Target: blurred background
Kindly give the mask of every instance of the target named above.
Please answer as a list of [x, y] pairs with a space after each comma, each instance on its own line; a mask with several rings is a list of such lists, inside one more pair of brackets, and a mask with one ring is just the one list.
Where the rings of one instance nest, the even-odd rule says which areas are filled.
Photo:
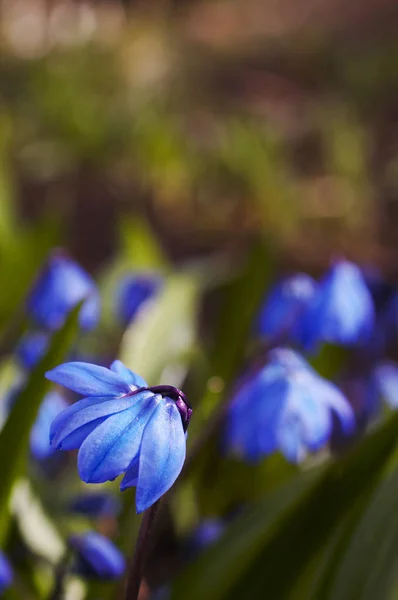
[[[394, 0], [278, 0], [91, 0], [0, 0], [0, 387], [5, 394], [16, 377], [13, 353], [19, 337], [27, 328], [23, 304], [42, 264], [54, 248], [62, 248], [97, 280], [102, 298], [101, 326], [79, 340], [79, 356], [106, 365], [117, 356], [154, 385], [160, 381], [185, 388], [196, 411], [188, 441], [188, 466], [177, 491], [161, 511], [142, 589], [142, 598], [201, 599], [260, 598], [261, 580], [251, 589], [244, 577], [234, 587], [214, 582], [209, 559], [196, 569], [199, 585], [195, 595], [187, 590], [192, 569], [171, 592], [170, 580], [185, 567], [186, 540], [204, 519], [223, 519], [222, 529], [250, 503], [268, 501], [231, 535], [240, 540], [255, 515], [274, 515], [275, 502], [267, 496], [295, 475], [298, 469], [276, 454], [257, 467], [220, 455], [214, 430], [201, 440], [202, 426], [212, 419], [220, 426], [219, 407], [240, 375], [258, 358], [257, 341], [252, 339], [252, 325], [269, 284], [290, 272], [303, 271], [319, 278], [335, 259], [344, 257], [373, 272], [393, 287], [398, 283], [398, 6]], [[17, 566], [19, 584], [9, 598], [49, 598], [52, 558], [62, 555], [62, 538], [90, 523], [62, 513], [73, 494], [82, 492], [73, 455], [57, 474], [55, 491], [37, 465], [30, 464], [18, 489], [5, 547]], [[383, 562], [365, 594], [360, 578], [370, 565], [365, 561], [350, 579], [347, 566], [333, 587], [327, 557], [347, 540], [327, 530], [312, 546], [299, 570], [289, 569], [294, 556], [268, 534], [268, 521], [263, 523], [264, 537], [249, 546], [265, 553], [255, 555], [247, 570], [277, 554], [288, 561], [274, 572], [293, 572], [290, 591], [270, 587], [272, 600], [344, 600], [394, 598], [398, 531], [385, 549], [390, 571]], [[150, 270], [167, 279], [162, 298], [125, 331], [115, 308], [115, 289], [123, 273]], [[96, 520], [96, 528], [112, 538], [127, 556], [131, 553], [140, 520], [134, 513], [134, 493], [124, 492], [119, 515]], [[336, 526], [352, 526], [352, 512], [365, 498], [353, 490], [348, 514], [338, 513], [339, 481], [337, 486], [314, 500], [330, 499], [323, 516]], [[120, 584], [80, 586], [71, 581], [69, 598], [121, 598]], [[320, 374], [337, 380], [347, 355], [328, 347], [315, 362]], [[367, 475], [367, 448], [355, 464], [347, 465], [347, 490], [353, 473]], [[236, 565], [232, 561], [218, 567], [225, 583]], [[377, 544], [386, 537], [387, 524], [372, 533]], [[315, 574], [324, 577], [316, 592], [307, 588]], [[219, 537], [217, 520], [204, 543]], [[40, 498], [40, 512], [28, 512], [34, 498]], [[308, 468], [325, 460], [323, 455], [304, 467], [304, 480]], [[34, 558], [19, 560], [26, 545]], [[389, 512], [377, 509], [370, 515], [393, 514], [394, 505]], [[237, 542], [237, 556], [249, 551]], [[321, 548], [323, 564], [314, 564]], [[377, 586], [388, 579], [387, 591]], [[104, 486], [114, 494], [118, 486]], [[353, 549], [360, 555], [360, 540]], [[388, 354], [396, 356], [396, 344]]]

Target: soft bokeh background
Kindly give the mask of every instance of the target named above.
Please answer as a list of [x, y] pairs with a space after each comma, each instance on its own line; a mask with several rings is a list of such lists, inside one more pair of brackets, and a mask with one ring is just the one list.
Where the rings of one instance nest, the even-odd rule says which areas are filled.
[[[87, 357], [107, 363], [117, 355], [154, 384], [160, 381], [185, 386], [196, 409], [188, 444], [194, 456], [178, 489], [161, 513], [142, 597], [181, 570], [184, 554], [180, 541], [205, 517], [234, 518], [246, 503], [261, 500], [296, 470], [276, 455], [256, 469], [218, 456], [215, 440], [200, 442], [201, 426], [223, 398], [254, 352], [247, 340], [256, 310], [270, 280], [292, 270], [302, 270], [317, 276], [325, 271], [333, 258], [344, 256], [364, 266], [378, 269], [391, 284], [398, 281], [398, 4], [393, 0], [368, 0], [350, 3], [337, 0], [100, 1], [2, 0], [0, 6], [0, 342], [3, 390], [15, 376], [10, 356], [24, 324], [23, 302], [42, 262], [53, 247], [63, 247], [98, 280], [104, 300], [101, 327], [81, 342]], [[17, 558], [22, 537], [42, 559], [22, 561], [16, 598], [46, 597], [50, 577], [47, 564], [61, 540], [43, 532], [51, 516], [63, 534], [81, 526], [62, 515], [61, 505], [79, 485], [72, 456], [54, 490], [34, 465], [16, 492], [17, 523], [7, 535], [17, 537]], [[123, 336], [113, 309], [115, 284], [122, 273], [134, 269], [158, 270], [167, 276], [167, 290], [158, 305]], [[140, 522], [133, 512], [133, 493], [124, 493], [122, 517], [99, 524], [129, 554]], [[300, 582], [293, 595], [270, 594], [271, 598], [310, 598], [306, 583], [323, 570], [310, 559], [297, 575]], [[335, 376], [340, 357], [332, 354], [318, 364], [325, 376]], [[115, 587], [89, 588], [92, 598], [117, 598]], [[217, 595], [209, 574], [208, 599], [245, 597], [241, 587], [232, 595]], [[28, 494], [41, 498], [39, 514], [22, 519], [35, 504]], [[395, 566], [398, 532], [388, 547]], [[80, 586], [72, 581], [71, 598], [82, 597]], [[177, 590], [175, 598], [191, 598], [184, 579], [185, 593]], [[326, 547], [328, 531], [315, 549]], [[343, 596], [332, 596], [321, 590], [318, 600]], [[271, 501], [261, 514], [275, 511]], [[45, 538], [48, 547], [36, 547]]]

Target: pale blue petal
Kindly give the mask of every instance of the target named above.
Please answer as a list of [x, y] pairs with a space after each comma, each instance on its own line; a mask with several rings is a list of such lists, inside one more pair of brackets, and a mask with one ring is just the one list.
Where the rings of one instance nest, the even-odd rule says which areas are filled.
[[54, 447], [59, 447], [62, 443], [64, 439], [76, 430], [93, 421], [103, 417], [107, 417], [126, 410], [132, 406], [136, 397], [125, 397], [114, 399], [108, 399], [104, 401], [95, 403], [80, 410], [72, 410], [75, 406], [66, 409], [67, 416], [61, 413], [59, 420], [64, 424], [56, 429], [56, 425], [51, 428], [50, 435], [51, 442]]
[[180, 414], [174, 402], [168, 398], [164, 398], [157, 408], [155, 412], [145, 428], [142, 439], [139, 462], [139, 472], [136, 495], [136, 504], [137, 512], [141, 513], [158, 500], [173, 484], [180, 473], [184, 463], [186, 451], [186, 443]]
[[70, 362], [56, 367], [46, 373], [47, 379], [85, 396], [114, 396], [126, 394], [131, 392], [131, 388], [121, 376], [107, 368], [88, 363], [80, 362]]
[[345, 434], [350, 434], [355, 430], [356, 424], [354, 410], [342, 392], [334, 385], [332, 383], [321, 380], [320, 390], [322, 388], [321, 396], [322, 400], [340, 421], [342, 428]]
[[111, 370], [121, 376], [128, 385], [133, 386], [139, 388], [144, 387], [142, 388], [148, 387], [147, 382], [141, 377], [129, 369], [119, 360], [115, 360], [110, 367]]
[[88, 483], [100, 483], [114, 479], [128, 468], [130, 464], [139, 451], [143, 433], [145, 426], [161, 400], [161, 396], [145, 390], [133, 397], [137, 400], [129, 409], [109, 417], [86, 438], [79, 451], [78, 458], [78, 468], [81, 479]]
[[305, 458], [306, 452], [302, 442], [302, 424], [298, 421], [292, 421], [288, 423], [286, 422], [278, 429], [278, 445], [282, 453], [288, 461], [297, 464]]

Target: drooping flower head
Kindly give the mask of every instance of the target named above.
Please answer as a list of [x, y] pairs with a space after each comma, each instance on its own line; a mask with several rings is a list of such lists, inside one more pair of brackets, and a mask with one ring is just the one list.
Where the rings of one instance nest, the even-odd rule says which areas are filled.
[[98, 291], [91, 277], [76, 263], [67, 257], [59, 253], [54, 253], [47, 262], [35, 283], [28, 299], [28, 312], [38, 326], [51, 331], [61, 328], [69, 312], [81, 301], [86, 299], [81, 310], [79, 320], [81, 328], [87, 330], [92, 329], [98, 322], [100, 306]]
[[291, 277], [285, 279], [277, 284], [269, 293], [261, 310], [258, 323], [259, 333], [270, 339], [277, 339], [282, 335], [286, 336], [289, 335], [297, 320], [313, 298], [317, 288], [317, 285], [314, 279], [305, 273], [299, 273]]
[[278, 450], [282, 452], [290, 462], [300, 462], [308, 451], [316, 451], [323, 447], [331, 435], [334, 415], [340, 420], [343, 429], [347, 434], [353, 430], [355, 423], [352, 409], [343, 395], [334, 385], [319, 376], [297, 353], [285, 348], [279, 348], [269, 352], [269, 363], [247, 381], [243, 383], [232, 400], [228, 416], [225, 439], [227, 448], [236, 455], [248, 460], [255, 461]]
[[123, 278], [119, 285], [117, 292], [116, 310], [119, 317], [123, 324], [127, 325], [134, 319], [140, 309], [146, 302], [154, 297], [160, 290], [163, 284], [163, 280], [159, 275], [152, 273], [138, 273], [127, 275]]
[[308, 307], [304, 312], [296, 330], [297, 338], [305, 349], [314, 349], [321, 341], [344, 345], [351, 345], [368, 341], [371, 337], [374, 326], [374, 307], [372, 298], [359, 268], [352, 263], [345, 261], [339, 261], [334, 264], [323, 280]]
[[8, 588], [12, 585], [13, 581], [13, 570], [10, 563], [4, 554], [0, 550], [0, 595]]
[[41, 405], [35, 422], [32, 428], [30, 436], [30, 449], [33, 457], [39, 460], [45, 460], [54, 454], [55, 450], [51, 445], [49, 439], [51, 424], [57, 416], [59, 414], [69, 406], [66, 401], [57, 391], [51, 391], [45, 397]]
[[54, 447], [65, 450], [78, 449], [78, 468], [81, 479], [88, 483], [100, 483], [114, 479], [124, 473], [120, 486], [121, 491], [132, 486], [136, 486], [136, 512], [142, 512], [160, 498], [172, 485], [181, 471], [185, 458], [186, 447], [185, 432], [191, 416], [192, 410], [183, 392], [170, 386], [148, 387], [145, 381], [118, 361], [114, 361], [110, 369], [82, 362], [72, 362], [61, 365], [46, 374], [47, 378], [86, 397], [61, 413], [54, 421], [51, 428], [50, 439]]
[[73, 572], [82, 576], [88, 579], [105, 580], [114, 580], [119, 578], [123, 575], [125, 568], [125, 560], [123, 555], [120, 551], [109, 539], [94, 531], [91, 531], [83, 534], [70, 536], [68, 541], [70, 547], [74, 552], [74, 559]]
[[40, 360], [48, 348], [50, 337], [48, 333], [36, 331], [37, 332], [30, 332], [24, 335], [20, 341], [16, 349], [16, 355], [22, 367], [29, 370], [33, 368]]

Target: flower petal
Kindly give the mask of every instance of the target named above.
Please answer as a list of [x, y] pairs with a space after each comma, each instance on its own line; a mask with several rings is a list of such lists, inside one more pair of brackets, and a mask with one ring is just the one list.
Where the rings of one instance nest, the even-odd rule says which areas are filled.
[[86, 405], [79, 410], [77, 406], [85, 401], [83, 400], [79, 402], [67, 409], [57, 418], [56, 418], [50, 431], [50, 436], [51, 442], [54, 447], [59, 447], [65, 438], [83, 426], [96, 420], [103, 417], [107, 417], [126, 410], [130, 408], [135, 402], [136, 396], [127, 397], [115, 398], [111, 399], [107, 398], [100, 402], [97, 402], [88, 406]]
[[125, 382], [130, 386], [134, 386], [138, 388], [143, 387], [148, 387], [147, 382], [141, 377], [132, 371], [128, 368], [119, 360], [116, 360], [111, 364], [110, 369], [124, 379]]
[[161, 396], [156, 395], [149, 391], [145, 391], [133, 397], [137, 400], [129, 409], [113, 415], [108, 418], [86, 438], [79, 451], [78, 458], [78, 468], [81, 479], [88, 483], [101, 483], [115, 478], [126, 470], [139, 451], [143, 433], [145, 426], [161, 400]]
[[66, 408], [65, 410], [58, 414], [51, 424], [50, 429], [50, 442], [51, 444], [58, 430], [59, 430], [64, 426], [74, 413], [84, 409], [88, 407], [105, 401], [109, 401], [109, 397], [102, 398], [96, 397], [90, 397], [79, 400]]
[[75, 450], [79, 449], [82, 444], [87, 437], [102, 423], [109, 417], [105, 417], [99, 418], [84, 425], [75, 430], [64, 438], [61, 443], [57, 447], [58, 449], [67, 450]]
[[128, 468], [122, 481], [120, 485], [120, 490], [123, 491], [129, 487], [136, 486], [138, 481], [139, 463], [139, 459], [134, 459]]
[[80, 362], [70, 362], [56, 367], [46, 373], [47, 379], [85, 396], [114, 396], [126, 394], [131, 392], [131, 388], [121, 376], [107, 368], [88, 363]]
[[172, 400], [165, 398], [158, 405], [156, 411], [145, 428], [142, 439], [139, 463], [139, 472], [136, 496], [136, 507], [138, 513], [142, 512], [157, 501], [173, 484], [181, 471], [185, 460], [186, 448], [185, 436], [179, 411]]

